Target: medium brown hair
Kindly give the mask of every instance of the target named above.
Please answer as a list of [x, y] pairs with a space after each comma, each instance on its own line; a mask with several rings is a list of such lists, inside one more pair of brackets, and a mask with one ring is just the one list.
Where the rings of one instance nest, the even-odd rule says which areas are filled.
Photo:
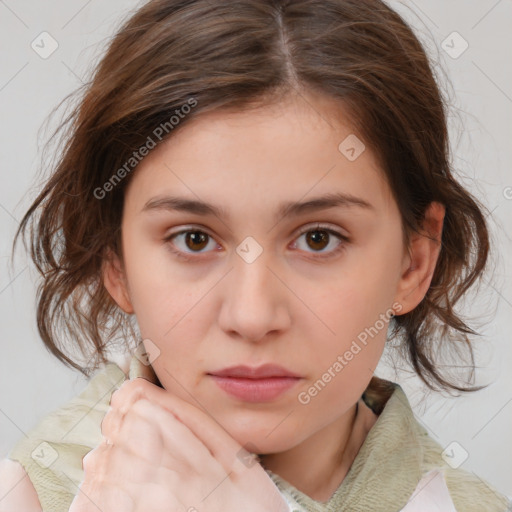
[[[87, 375], [105, 360], [105, 348], [130, 322], [102, 285], [101, 268], [109, 248], [122, 260], [120, 230], [124, 192], [134, 173], [125, 166], [159, 126], [167, 126], [166, 138], [204, 112], [223, 109], [239, 111], [279, 101], [287, 95], [314, 91], [338, 100], [344, 108], [358, 137], [376, 153], [401, 214], [405, 243], [412, 232], [418, 232], [428, 204], [436, 200], [446, 207], [440, 254], [428, 292], [416, 309], [391, 319], [392, 331], [388, 341], [399, 339], [401, 352], [428, 387], [472, 392], [486, 386], [466, 388], [445, 379], [434, 356], [441, 346], [467, 347], [474, 367], [473, 350], [467, 334], [478, 334], [467, 326], [453, 307], [481, 275], [488, 259], [489, 237], [482, 205], [456, 181], [451, 171], [447, 129], [447, 107], [423, 47], [403, 18], [380, 0], [151, 0], [128, 18], [112, 40], [89, 81], [79, 91], [80, 99], [52, 136], [62, 133], [59, 157], [46, 184], [24, 216], [14, 239], [13, 253], [17, 238], [30, 232], [30, 255], [43, 278], [37, 292], [37, 326], [43, 342], [57, 358]], [[95, 358], [90, 365], [80, 366], [66, 348], [66, 338], [70, 346], [92, 351]], [[171, 131], [169, 118], [192, 100], [196, 103]]]

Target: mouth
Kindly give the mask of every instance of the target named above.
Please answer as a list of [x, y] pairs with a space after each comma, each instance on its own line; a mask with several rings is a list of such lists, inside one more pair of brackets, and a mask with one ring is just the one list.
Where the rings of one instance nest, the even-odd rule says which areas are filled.
[[217, 371], [212, 372], [208, 374], [221, 389], [231, 396], [246, 402], [267, 402], [275, 399], [296, 385], [303, 378], [298, 375], [280, 366], [272, 364], [266, 364], [256, 368], [242, 365], [227, 368]]
[[211, 375], [216, 384], [224, 391], [230, 395], [240, 400], [248, 402], [267, 402], [275, 399], [296, 385], [302, 379], [294, 377], [280, 377], [256, 378], [226, 377]]

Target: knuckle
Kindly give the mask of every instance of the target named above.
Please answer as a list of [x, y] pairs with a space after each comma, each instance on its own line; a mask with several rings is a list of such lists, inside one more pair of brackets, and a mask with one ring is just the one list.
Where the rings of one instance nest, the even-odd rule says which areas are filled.
[[119, 428], [116, 444], [126, 443], [130, 441], [135, 436], [139, 436], [142, 432], [142, 428], [144, 424], [143, 420], [138, 416], [140, 415], [134, 413], [133, 408], [130, 413], [126, 414]]
[[125, 380], [118, 389], [113, 392], [111, 396], [110, 403], [111, 407], [119, 407], [123, 404], [137, 400], [146, 395], [148, 389], [147, 385], [148, 383], [145, 379], [139, 378], [129, 380]]
[[137, 392], [138, 391], [143, 392], [147, 390], [150, 384], [147, 380], [140, 377], [136, 377], [136, 378], [126, 381], [126, 388], [132, 390], [133, 392]]
[[156, 427], [155, 423], [152, 419], [151, 408], [149, 401], [145, 400], [140, 400], [135, 403], [126, 414], [119, 429], [120, 431], [120, 435], [124, 438], [131, 435], [135, 435], [138, 433], [144, 432], [149, 434], [154, 432]]
[[152, 405], [150, 401], [146, 397], [142, 397], [134, 403], [130, 410], [137, 414], [145, 418], [151, 415]]

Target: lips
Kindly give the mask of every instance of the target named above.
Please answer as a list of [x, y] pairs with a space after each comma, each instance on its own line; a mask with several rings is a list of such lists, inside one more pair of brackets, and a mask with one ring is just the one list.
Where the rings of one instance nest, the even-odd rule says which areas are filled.
[[211, 372], [208, 374], [220, 377], [245, 378], [248, 379], [263, 379], [281, 377], [299, 378], [301, 376], [281, 366], [268, 363], [270, 364], [265, 364], [258, 367], [251, 367], [243, 365], [234, 366]]
[[272, 401], [298, 385], [301, 380], [300, 376], [283, 367], [273, 364], [265, 364], [258, 367], [251, 367], [243, 365], [235, 366], [212, 372], [209, 374], [217, 386], [233, 398], [245, 402], [259, 403]]

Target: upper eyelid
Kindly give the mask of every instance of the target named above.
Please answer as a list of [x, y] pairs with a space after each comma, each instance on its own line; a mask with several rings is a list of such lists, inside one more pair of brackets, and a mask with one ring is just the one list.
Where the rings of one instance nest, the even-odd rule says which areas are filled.
[[[349, 236], [340, 232], [339, 233], [339, 228], [334, 227], [326, 223], [318, 222], [313, 222], [315, 223], [305, 225], [297, 230], [294, 230], [296, 235], [301, 235], [307, 232], [316, 230], [324, 230], [329, 231], [333, 233], [342, 237], [348, 238]], [[168, 234], [163, 238], [170, 238], [174, 236], [188, 232], [202, 232], [215, 239], [216, 237], [211, 233], [209, 229], [200, 225], [192, 225], [188, 226], [185, 226], [177, 231]]]
[[317, 230], [325, 230], [337, 235], [342, 236], [348, 237], [348, 235], [345, 235], [339, 231], [339, 228], [334, 227], [326, 223], [318, 222], [311, 225], [307, 225], [304, 227], [299, 229], [298, 234], [303, 234], [306, 232]]

